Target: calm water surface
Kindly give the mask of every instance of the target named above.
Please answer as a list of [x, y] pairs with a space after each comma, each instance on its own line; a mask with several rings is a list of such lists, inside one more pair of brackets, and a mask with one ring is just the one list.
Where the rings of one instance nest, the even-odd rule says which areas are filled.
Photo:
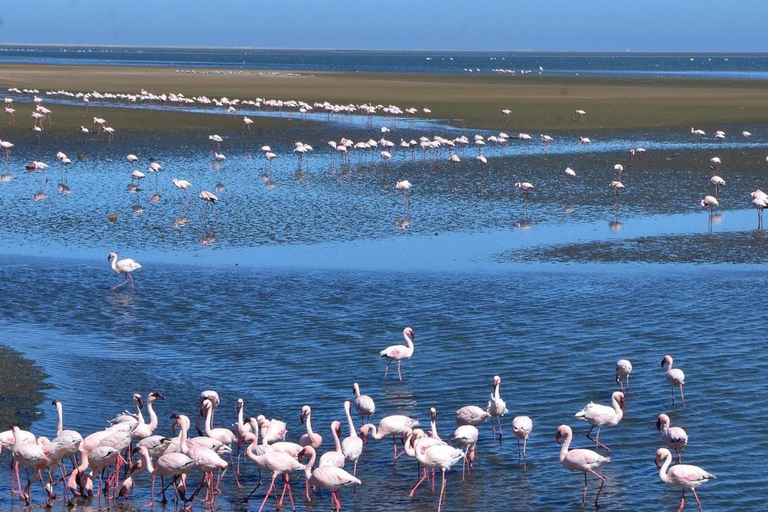
[[[342, 416], [354, 380], [377, 401], [375, 420], [398, 412], [427, 422], [432, 405], [438, 409], [438, 429], [445, 438], [453, 429], [453, 411], [466, 404], [486, 405], [493, 375], [500, 375], [510, 414], [504, 419], [505, 439], [499, 444], [483, 426], [476, 472], [465, 481], [451, 473], [446, 510], [579, 510], [582, 477], [561, 467], [553, 434], [562, 422], [574, 426], [577, 446], [587, 447], [586, 427], [572, 417], [588, 400], [609, 403], [615, 360], [629, 357], [635, 366], [624, 420], [601, 437], [615, 450], [605, 468], [604, 510], [631, 511], [676, 510], [680, 493], [660, 484], [653, 460], [660, 441], [654, 426], [657, 414], [665, 412], [691, 436], [683, 457], [718, 476], [699, 491], [706, 510], [761, 510], [768, 401], [765, 397], [765, 271], [748, 192], [765, 185], [763, 127], [752, 128], [754, 139], [695, 144], [684, 132], [615, 133], [586, 147], [564, 137], [548, 148], [511, 141], [509, 147], [488, 152], [489, 166], [481, 168], [468, 148], [455, 168], [446, 162], [448, 153], [398, 153], [386, 167], [375, 152], [344, 165], [325, 146], [326, 140], [378, 138], [373, 128], [310, 126], [301, 136], [318, 150], [301, 165], [291, 153], [292, 133], [265, 140], [232, 131], [225, 140], [226, 162], [214, 165], [205, 134], [124, 134], [111, 144], [51, 130], [38, 145], [23, 140], [0, 168], [15, 178], [0, 184], [0, 338], [42, 364], [55, 387], [47, 394], [65, 403], [65, 427], [91, 433], [130, 404], [133, 392], [162, 391], [160, 432], [170, 435], [168, 416], [175, 411], [194, 415], [200, 390], [216, 389], [222, 397], [218, 425], [234, 422], [237, 397], [245, 400], [246, 413], [286, 419], [292, 441], [302, 433], [298, 418], [302, 404], [312, 404], [314, 425], [330, 445], [329, 422]], [[426, 489], [407, 499], [417, 471], [409, 460], [392, 469], [388, 441], [368, 444], [358, 471], [363, 483], [356, 494], [341, 492], [345, 510], [434, 510], [438, 498]], [[722, 216], [713, 224], [707, 261], [737, 264], [660, 264], [681, 250], [680, 241], [710, 236], [707, 215], [696, 202], [710, 192], [708, 162], [715, 154], [723, 157]], [[416, 354], [403, 368], [405, 382], [385, 381], [378, 351], [398, 341], [406, 324], [416, 331]], [[112, 250], [141, 261], [136, 290], [109, 291], [120, 279], [109, 270], [105, 256]], [[620, 256], [605, 258], [601, 246], [652, 238], [659, 255], [648, 264]], [[659, 362], [667, 352], [686, 373], [687, 406], [673, 406]], [[531, 415], [535, 425], [526, 466], [518, 466], [510, 419], [517, 414]], [[151, 156], [164, 166], [157, 178], [149, 173], [136, 194], [126, 191], [132, 168], [146, 169]], [[616, 162], [625, 164], [625, 191], [619, 204], [607, 188]], [[241, 492], [228, 481], [217, 508], [241, 511]], [[33, 431], [50, 435], [55, 431], [54, 409], [45, 403]], [[207, 213], [196, 193], [223, 184], [220, 203]], [[169, 184], [172, 176], [191, 180], [194, 192], [188, 202]], [[148, 499], [148, 481], [143, 476], [128, 507], [138, 508]], [[270, 142], [280, 156], [267, 167], [257, 148]], [[402, 177], [415, 183], [408, 203], [393, 186]], [[511, 185], [518, 180], [533, 181], [537, 189], [526, 199]], [[36, 159], [51, 164], [47, 172], [26, 172], [24, 164]], [[418, 137], [420, 131], [403, 125], [389, 139]], [[630, 159], [626, 150], [642, 143], [650, 151], [641, 159]], [[578, 254], [582, 264], [563, 264], [561, 247]], [[66, 169], [53, 159], [61, 149], [75, 161]], [[562, 169], [575, 168], [579, 178], [569, 185]], [[331, 498], [321, 492], [314, 507], [325, 509]], [[128, 152], [141, 156], [138, 165], [123, 160]], [[249, 467], [244, 478], [251, 485], [256, 473]], [[48, 198], [35, 202], [32, 195], [43, 191]], [[750, 258], [730, 257], [735, 248]], [[10, 504], [4, 483], [0, 495]]]

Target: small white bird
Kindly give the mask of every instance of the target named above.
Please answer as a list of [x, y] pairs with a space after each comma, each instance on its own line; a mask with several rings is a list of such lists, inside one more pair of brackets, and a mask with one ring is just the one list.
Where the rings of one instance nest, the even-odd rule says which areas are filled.
[[112, 251], [108, 256], [108, 260], [111, 264], [111, 267], [114, 272], [118, 274], [125, 274], [126, 278], [125, 281], [113, 287], [112, 290], [114, 290], [129, 283], [131, 284], [131, 289], [134, 289], [134, 284], [131, 273], [143, 267], [140, 264], [132, 259], [126, 259], [118, 260], [118, 254]]

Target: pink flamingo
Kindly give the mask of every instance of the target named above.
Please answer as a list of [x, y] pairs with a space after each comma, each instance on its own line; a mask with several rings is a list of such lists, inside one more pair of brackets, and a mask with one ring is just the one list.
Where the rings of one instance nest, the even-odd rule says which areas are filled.
[[[584, 473], [584, 483], [582, 503], [582, 507], [584, 507], [588, 490], [587, 477], [587, 472], [591, 473], [598, 478], [601, 482], [595, 501], [595, 507], [599, 509], [599, 497], [605, 482], [605, 477], [594, 471], [605, 463], [610, 462], [610, 458], [602, 456], [592, 450], [584, 449], [578, 449], [568, 450], [573, 436], [571, 428], [567, 425], [563, 424], [558, 429], [556, 436], [556, 441], [562, 445], [559, 457], [562, 464], [566, 469], [573, 471], [580, 471]], [[561, 439], [565, 437], [564, 441]]]
[[[332, 510], [341, 511], [341, 506], [338, 491], [343, 487], [362, 484], [360, 480], [343, 469], [331, 466], [320, 467], [313, 469], [314, 464], [316, 457], [316, 451], [310, 446], [306, 446], [303, 451], [305, 456], [309, 456], [309, 460], [304, 469], [307, 482], [314, 486], [330, 490], [332, 495]], [[307, 501], [312, 500], [307, 492]]]
[[[589, 422], [592, 426], [586, 436], [589, 439], [594, 441], [596, 446], [603, 447], [606, 451], [610, 453], [610, 448], [599, 441], [599, 436], [602, 426], [615, 426], [620, 422], [623, 417], [623, 408], [625, 404], [624, 395], [621, 391], [617, 391], [612, 394], [612, 407], [607, 406], [590, 402], [581, 410], [575, 414], [576, 418]], [[594, 440], [591, 436], [592, 431], [596, 425], [598, 429]]]
[[418, 426], [419, 421], [403, 415], [391, 415], [385, 417], [380, 420], [378, 428], [373, 424], [369, 423], [360, 428], [360, 436], [366, 444], [368, 432], [375, 439], [379, 440], [385, 437], [391, 436], [393, 441], [393, 451], [394, 449], [393, 461], [394, 465], [399, 457], [396, 441], [396, 436], [401, 436], [405, 434], [408, 429]]
[[[506, 402], [500, 397], [499, 390], [501, 379], [499, 375], [493, 377], [493, 394], [492, 392], [488, 404], [487, 411], [492, 418], [496, 418], [499, 430], [499, 440], [502, 436], [501, 417], [502, 416], [509, 412], [506, 406]], [[493, 431], [495, 435], [496, 429], [493, 425]]]
[[622, 378], [626, 380], [627, 389], [626, 392], [629, 393], [629, 377], [632, 371], [632, 365], [630, 361], [626, 359], [619, 359], [616, 364], [616, 382], [620, 384], [620, 390], [624, 393], [624, 387], [622, 382]]
[[301, 436], [299, 443], [302, 446], [311, 446], [317, 450], [322, 444], [322, 436], [314, 432], [311, 425], [311, 407], [308, 405], [303, 405], [300, 417], [302, 424], [306, 424], [307, 432]]
[[[196, 464], [190, 457], [182, 453], [167, 453], [162, 455], [157, 459], [157, 463], [153, 467], [150, 454], [146, 447], [141, 446], [136, 448], [141, 456], [147, 471], [151, 474], [152, 478], [151, 499], [147, 506], [152, 507], [154, 499], [154, 492], [155, 478], [157, 475], [164, 476], [171, 476], [174, 480], [181, 479], [181, 483], [176, 488], [178, 495], [184, 500], [185, 480], [187, 475]], [[163, 488], [163, 503], [166, 503], [165, 494], [165, 488]]]
[[465, 474], [465, 469], [471, 472], [471, 470], [474, 466], [474, 459], [476, 455], [476, 447], [479, 436], [479, 431], [475, 426], [469, 425], [463, 425], [456, 428], [451, 437], [460, 445], [465, 447], [464, 454], [464, 460], [462, 464], [462, 480]]
[[[699, 512], [702, 512], [702, 505], [696, 492], [696, 488], [710, 480], [716, 478], [714, 475], [695, 465], [683, 464], [678, 464], [671, 467], [672, 455], [668, 449], [664, 448], [657, 449], [655, 463], [659, 470], [659, 476], [662, 481], [668, 485], [681, 488], [682, 490], [681, 502], [677, 512], [681, 512], [685, 506], [685, 490], [690, 489], [694, 495], [698, 506]], [[663, 460], [663, 465], [659, 463]]]
[[370, 396], [361, 394], [359, 386], [356, 381], [353, 385], [353, 391], [355, 398], [354, 404], [356, 410], [361, 417], [361, 421], [370, 421], [370, 417], [375, 411], [375, 402]]
[[124, 282], [113, 287], [113, 291], [129, 283], [131, 284], [131, 289], [134, 289], [134, 284], [131, 273], [143, 267], [140, 264], [132, 259], [126, 259], [118, 260], [118, 254], [112, 251], [108, 256], [108, 261], [110, 262], [112, 270], [119, 275], [120, 274], [125, 274], [126, 278]]
[[379, 357], [386, 358], [389, 360], [385, 369], [385, 380], [387, 377], [390, 365], [393, 361], [397, 361], [398, 365], [398, 374], [400, 382], [402, 382], [401, 367], [401, 361], [410, 359], [414, 352], [414, 346], [413, 339], [415, 339], [415, 334], [412, 328], [406, 327], [403, 331], [403, 335], [405, 339], [407, 346], [399, 345], [393, 345], [386, 348], [379, 353]]
[[345, 400], [344, 404], [345, 414], [347, 419], [350, 435], [343, 440], [341, 444], [341, 449], [346, 461], [353, 462], [353, 475], [356, 475], [357, 463], [362, 453], [363, 445], [363, 441], [358, 435], [351, 416], [351, 403]]
[[[230, 429], [224, 428], [213, 428], [212, 422], [214, 405], [211, 400], [207, 399], [203, 401], [203, 410], [206, 416], [205, 421], [205, 432], [206, 436], [216, 440], [229, 449], [230, 458], [230, 462], [234, 465], [231, 452], [232, 443], [237, 443], [237, 437]], [[219, 474], [216, 485], [216, 489], [219, 489], [220, 482], [227, 470], [226, 466], [223, 471]], [[241, 487], [236, 472], [235, 471], [235, 480], [238, 487]]]
[[480, 426], [482, 424], [491, 416], [490, 413], [477, 406], [471, 405], [460, 408], [456, 411], [455, 416], [457, 426], [466, 425]]
[[681, 463], [681, 450], [687, 446], [688, 442], [688, 436], [685, 430], [680, 427], [670, 427], [671, 420], [667, 414], [659, 414], [656, 427], [661, 433], [662, 442], [677, 452], [677, 463]]
[[[295, 457], [270, 449], [272, 448], [261, 449], [258, 444], [258, 435], [253, 433], [246, 433], [244, 436], [245, 440], [250, 443], [246, 450], [247, 456], [253, 460], [259, 468], [269, 471], [272, 477], [270, 486], [259, 509], [261, 511], [274, 490], [278, 510], [281, 508], [286, 490], [287, 490], [293, 510], [295, 510], [288, 474], [293, 471], [303, 470], [306, 467], [298, 461]], [[277, 502], [277, 492], [275, 486], [276, 478], [281, 475], [284, 476], [285, 484], [281, 498]], [[258, 483], [255, 489], [251, 492], [248, 498], [252, 495], [259, 486]]]
[[[527, 416], [516, 416], [513, 420], [512, 425], [512, 429], [518, 443], [519, 461], [521, 457], [524, 461], [526, 458], [527, 441], [533, 428], [533, 423], [531, 418]], [[523, 439], [522, 452], [520, 449], [520, 439]]]
[[337, 419], [331, 422], [331, 430], [335, 448], [334, 451], [329, 451], [325, 453], [320, 457], [319, 464], [320, 467], [331, 466], [343, 468], [346, 460], [346, 458], [343, 452], [340, 440], [342, 433], [341, 424]]
[[681, 400], [685, 405], [683, 389], [685, 379], [685, 375], [683, 371], [678, 368], [673, 368], [673, 358], [669, 355], [665, 355], [661, 362], [662, 370], [667, 365], [665, 376], [672, 389], [673, 405], [675, 398], [674, 388], [677, 387], [680, 389]]
[[[409, 497], [412, 498], [416, 490], [427, 477], [429, 469], [440, 469], [442, 473], [441, 487], [438, 505], [438, 512], [440, 512], [444, 500], [446, 485], [445, 477], [446, 471], [455, 465], [458, 461], [463, 459], [465, 455], [464, 451], [456, 448], [444, 443], [438, 444], [424, 445], [426, 438], [422, 435], [415, 437], [413, 432], [406, 441], [406, 446], [410, 446], [413, 442], [413, 451], [416, 458], [424, 468], [424, 473], [422, 477], [410, 492]], [[406, 450], [411, 451], [407, 447]]]
[[208, 487], [205, 500], [212, 504], [215, 498], [213, 486], [213, 471], [217, 471], [225, 470], [228, 465], [214, 450], [200, 445], [196, 443], [187, 442], [187, 435], [190, 425], [190, 421], [188, 417], [184, 415], [175, 414], [170, 417], [175, 420], [181, 431], [179, 441], [181, 452], [186, 455], [194, 461], [195, 465], [204, 475], [199, 485], [189, 500], [189, 506], [191, 509], [192, 504], [204, 485], [207, 483]]

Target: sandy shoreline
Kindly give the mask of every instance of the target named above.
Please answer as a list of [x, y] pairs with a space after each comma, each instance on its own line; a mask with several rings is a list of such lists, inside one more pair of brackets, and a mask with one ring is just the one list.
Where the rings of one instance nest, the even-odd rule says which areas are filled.
[[[461, 127], [495, 129], [511, 132], [524, 131], [534, 133], [566, 130], [587, 133], [604, 130], [627, 129], [646, 129], [757, 124], [768, 123], [768, 87], [757, 81], [543, 76], [481, 76], [308, 72], [257, 70], [240, 73], [228, 70], [198, 69], [193, 73], [178, 68], [32, 65], [10, 64], [0, 68], [0, 90], [12, 87], [46, 90], [62, 89], [75, 92], [137, 92], [144, 88], [152, 92], [250, 99], [258, 97], [311, 102], [394, 104], [402, 108], [431, 108], [431, 117], [449, 119], [450, 124]], [[172, 112], [136, 112], [125, 116], [122, 129], [140, 129], [150, 121], [154, 129], [206, 129], [219, 123], [214, 116], [201, 114], [196, 121]], [[57, 117], [76, 121], [84, 116], [81, 107], [56, 106]], [[588, 113], [580, 124], [572, 121], [574, 109], [584, 109]], [[259, 119], [260, 126], [267, 127], [287, 120]], [[506, 120], [500, 111], [507, 107], [513, 114]], [[86, 114], [93, 116], [97, 110], [90, 106]]]

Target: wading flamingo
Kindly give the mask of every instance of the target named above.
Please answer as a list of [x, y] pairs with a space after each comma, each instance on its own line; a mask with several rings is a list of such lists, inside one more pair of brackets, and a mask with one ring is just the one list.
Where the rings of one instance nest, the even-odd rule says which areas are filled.
[[134, 289], [134, 284], [131, 273], [143, 267], [140, 264], [132, 259], [126, 259], [118, 260], [118, 254], [112, 251], [108, 256], [108, 261], [110, 262], [112, 270], [119, 275], [120, 274], [125, 274], [126, 278], [124, 282], [117, 285], [111, 289], [114, 290], [129, 283], [131, 284], [131, 289]]
[[[498, 375], [493, 377], [493, 391], [491, 394], [488, 404], [487, 411], [492, 418], [496, 418], [499, 431], [499, 440], [502, 436], [501, 417], [509, 412], [506, 406], [506, 402], [501, 398], [499, 390], [501, 379]], [[493, 429], [494, 435], [496, 432], [496, 427], [494, 424]]]
[[385, 369], [385, 374], [384, 378], [386, 379], [388, 374], [389, 368], [393, 361], [397, 361], [398, 367], [398, 375], [400, 382], [402, 382], [401, 367], [401, 361], [410, 359], [414, 352], [414, 348], [413, 339], [415, 339], [415, 334], [412, 328], [406, 327], [403, 331], [403, 335], [406, 342], [407, 346], [399, 345], [392, 345], [383, 350], [379, 353], [379, 357], [386, 358], [389, 360]]
[[[313, 470], [314, 463], [316, 458], [316, 452], [310, 445], [304, 448], [304, 456], [308, 456], [309, 460], [305, 466], [305, 477], [308, 483], [314, 486], [330, 490], [332, 495], [332, 510], [337, 511], [341, 511], [341, 505], [338, 494], [339, 489], [350, 485], [361, 484], [360, 480], [343, 469], [336, 467], [329, 466], [319, 467]], [[311, 501], [309, 494], [307, 492], [307, 500]]]
[[[615, 391], [612, 395], [612, 405], [611, 407], [591, 402], [581, 410], [575, 414], [575, 418], [589, 422], [592, 426], [586, 436], [589, 439], [594, 441], [596, 446], [603, 447], [606, 451], [610, 453], [610, 448], [599, 441], [599, 436], [602, 426], [615, 426], [623, 419], [623, 408], [625, 404], [624, 395], [621, 391]], [[592, 431], [596, 425], [598, 428], [594, 440], [591, 436]]]
[[626, 393], [629, 394], [629, 377], [632, 371], [632, 365], [630, 361], [626, 359], [621, 359], [616, 362], [616, 382], [620, 385], [620, 389], [623, 393], [625, 391], [623, 386], [622, 379], [626, 379]]
[[[533, 423], [531, 418], [527, 416], [516, 416], [512, 422], [512, 430], [518, 442], [518, 448], [519, 462], [521, 458], [525, 461], [526, 455], [527, 442], [533, 427]], [[520, 439], [523, 440], [522, 452], [520, 445]]]
[[353, 391], [355, 398], [354, 404], [356, 410], [361, 417], [361, 421], [370, 421], [370, 417], [375, 411], [375, 402], [370, 396], [361, 394], [359, 385], [356, 381], [353, 385]]
[[677, 368], [673, 368], [673, 358], [669, 355], [665, 355], [661, 362], [661, 366], [663, 370], [667, 365], [665, 375], [668, 382], [672, 389], [673, 404], [674, 406], [675, 397], [674, 388], [677, 387], [680, 389], [681, 400], [684, 406], [685, 403], [684, 398], [683, 388], [685, 381], [685, 375], [683, 371]]
[[703, 512], [701, 503], [695, 489], [699, 486], [716, 477], [710, 473], [697, 466], [686, 464], [678, 464], [671, 467], [672, 455], [668, 449], [664, 448], [657, 449], [655, 463], [659, 470], [659, 476], [662, 481], [671, 486], [677, 487], [682, 489], [681, 502], [677, 512], [681, 512], [685, 507], [685, 493], [686, 489], [690, 489], [694, 495], [698, 506], [699, 512]]
[[684, 429], [680, 427], [670, 427], [671, 420], [667, 414], [660, 414], [656, 423], [656, 428], [660, 431], [662, 442], [676, 451], [678, 465], [681, 461], [681, 450], [687, 446], [688, 440], [688, 436]]
[[584, 484], [582, 502], [582, 509], [584, 506], [588, 489], [587, 476], [587, 472], [591, 473], [601, 481], [595, 500], [595, 507], [599, 509], [599, 497], [605, 482], [605, 478], [594, 470], [611, 460], [601, 455], [591, 450], [585, 449], [578, 449], [568, 450], [573, 436], [571, 428], [567, 425], [563, 424], [558, 428], [556, 436], [556, 441], [562, 445], [559, 457], [562, 464], [566, 469], [573, 471], [580, 471], [584, 473]]

